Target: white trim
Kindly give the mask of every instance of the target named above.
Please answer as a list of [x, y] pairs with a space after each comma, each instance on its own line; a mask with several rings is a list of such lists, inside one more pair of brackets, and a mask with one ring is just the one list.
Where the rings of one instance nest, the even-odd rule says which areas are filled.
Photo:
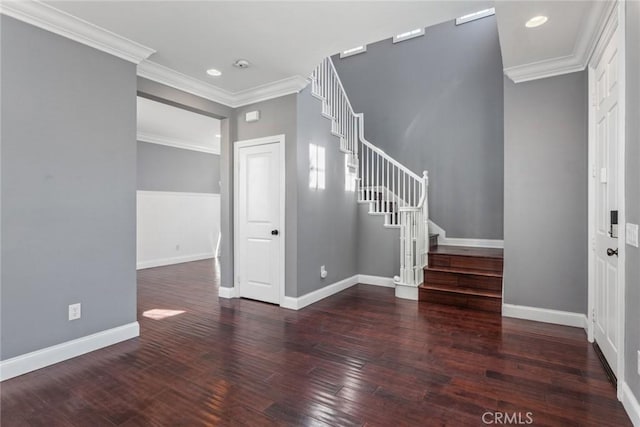
[[[593, 49], [588, 65], [589, 89], [588, 97], [589, 103], [588, 125], [589, 133], [588, 142], [589, 146], [588, 173], [588, 219], [589, 226], [588, 245], [588, 338], [592, 343], [595, 339], [593, 327], [593, 311], [595, 304], [595, 257], [592, 252], [592, 246], [595, 212], [595, 188], [591, 177], [595, 154], [595, 117], [593, 113], [592, 90], [594, 86], [594, 76], [593, 67], [596, 66], [612, 36], [618, 31], [618, 70], [619, 74], [618, 87], [619, 122], [618, 126], [619, 146], [617, 164], [618, 198], [618, 220], [621, 225], [626, 224], [625, 200], [625, 189], [626, 103], [626, 72], [625, 3], [616, 1], [609, 7], [606, 19], [596, 35], [596, 44]], [[619, 234], [618, 241], [618, 299], [615, 304], [618, 309], [615, 328], [619, 340], [617, 347], [617, 370], [615, 374], [618, 379], [617, 398], [623, 400], [623, 389], [625, 374], [625, 299], [626, 287], [626, 234], [623, 229]]]
[[228, 91], [202, 81], [146, 59], [137, 66], [137, 75], [139, 76], [174, 88], [227, 106], [234, 107], [234, 98], [232, 93]]
[[448, 238], [444, 229], [429, 219], [429, 234], [434, 233], [438, 234], [438, 244], [446, 246], [466, 246], [473, 247], [496, 248], [504, 248], [504, 240], [492, 239], [478, 239], [456, 238]]
[[234, 99], [232, 107], [236, 108], [243, 106], [300, 92], [303, 89], [309, 84], [309, 79], [296, 75], [284, 79], [233, 93]]
[[202, 260], [215, 258], [217, 254], [213, 253], [206, 253], [190, 255], [159, 259], [139, 262], [137, 262], [136, 269], [138, 270], [157, 267], [189, 262]]
[[418, 301], [419, 297], [419, 290], [418, 286], [405, 286], [401, 284], [396, 284], [395, 291], [395, 297], [408, 300]]
[[312, 292], [306, 294], [300, 297], [293, 297], [285, 296], [280, 307], [294, 310], [298, 310], [351, 287], [359, 283], [359, 275], [355, 275], [334, 283]]
[[286, 147], [284, 134], [276, 135], [252, 139], [235, 141], [233, 145], [234, 154], [233, 163], [233, 175], [234, 179], [233, 184], [233, 233], [234, 251], [233, 282], [239, 296], [240, 295], [238, 275], [239, 245], [239, 206], [238, 202], [239, 186], [239, 148], [248, 147], [269, 144], [279, 144], [280, 148], [280, 167], [281, 171], [280, 176], [280, 210], [279, 243], [280, 259], [279, 274], [280, 278], [279, 303], [282, 307], [285, 301], [286, 275], [285, 265], [286, 257]]
[[595, 341], [595, 333], [593, 313], [595, 309], [595, 287], [594, 283], [595, 277], [595, 254], [593, 248], [595, 244], [595, 235], [594, 231], [596, 226], [595, 219], [595, 209], [592, 205], [595, 199], [596, 191], [595, 181], [592, 176], [594, 166], [593, 161], [595, 154], [595, 116], [592, 104], [595, 91], [594, 69], [591, 65], [587, 68], [588, 74], [588, 92], [587, 96], [588, 108], [588, 163], [587, 171], [588, 193], [588, 236], [587, 243], [588, 279], [587, 328], [587, 340], [592, 343]]
[[[626, 4], [622, 2], [617, 2], [618, 15], [619, 47], [620, 62], [619, 67], [619, 100], [620, 106], [619, 129], [620, 140], [618, 158], [618, 203], [620, 228], [618, 246], [619, 269], [618, 274], [618, 305], [619, 309], [617, 322], [618, 326], [618, 335], [620, 342], [618, 350], [618, 367], [617, 378], [625, 379], [625, 353], [626, 349], [625, 340], [626, 291], [626, 234], [623, 227], [626, 223], [626, 14]], [[624, 382], [618, 384], [617, 396], [620, 401], [623, 397], [623, 388]], [[615, 9], [611, 16], [616, 16]]]
[[137, 141], [161, 145], [176, 148], [212, 154], [220, 155], [220, 149], [209, 148], [200, 146], [193, 142], [184, 140], [179, 140], [141, 132], [137, 132]]
[[387, 277], [367, 275], [359, 274], [357, 279], [358, 283], [363, 284], [378, 286], [385, 287], [395, 288], [396, 286], [392, 278], [387, 278]]
[[518, 83], [576, 72], [585, 69], [593, 53], [599, 37], [602, 32], [611, 13], [615, 8], [616, 2], [608, 2], [602, 1], [593, 3], [590, 13], [575, 44], [573, 51], [570, 55], [514, 66], [504, 68], [504, 74], [508, 76], [513, 82]]
[[219, 286], [218, 291], [218, 297], [221, 298], [229, 299], [234, 298], [238, 298], [239, 296], [238, 287], [229, 287]]
[[0, 13], [96, 49], [137, 64], [150, 56], [155, 50], [126, 38], [62, 11], [39, 1], [3, 1], [0, 5]]
[[502, 317], [508, 317], [522, 319], [568, 326], [582, 328], [586, 327], [587, 319], [585, 314], [534, 307], [509, 304], [503, 303], [502, 308]]
[[634, 427], [640, 427], [640, 404], [637, 399], [633, 392], [629, 387], [626, 382], [618, 380], [618, 382], [622, 391], [622, 396], [621, 401]]
[[151, 61], [145, 60], [138, 65], [136, 75], [209, 100], [234, 108], [299, 92], [308, 84], [308, 80], [300, 76], [294, 76], [241, 91], [233, 92], [220, 88]]
[[208, 193], [186, 192], [164, 191], [138, 190], [137, 190], [136, 193], [139, 194], [155, 196], [173, 196], [171, 195], [180, 196], [199, 197], [203, 197], [220, 198], [220, 193]]
[[115, 344], [139, 336], [139, 323], [136, 321], [131, 323], [103, 331], [25, 354], [1, 361], [0, 362], [0, 382], [38, 369], [39, 369]]

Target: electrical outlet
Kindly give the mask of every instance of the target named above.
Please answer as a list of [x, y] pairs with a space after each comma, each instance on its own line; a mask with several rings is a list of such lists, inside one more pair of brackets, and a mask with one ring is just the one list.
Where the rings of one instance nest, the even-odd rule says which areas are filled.
[[180, 250], [180, 246], [178, 243], [175, 247], [175, 250], [178, 251]]
[[628, 223], [626, 225], [626, 243], [631, 246], [637, 247], [639, 246], [638, 237], [638, 231], [639, 227], [638, 224]]
[[73, 304], [69, 305], [68, 310], [68, 321], [80, 319], [81, 317], [81, 303], [75, 303], [77, 304]]

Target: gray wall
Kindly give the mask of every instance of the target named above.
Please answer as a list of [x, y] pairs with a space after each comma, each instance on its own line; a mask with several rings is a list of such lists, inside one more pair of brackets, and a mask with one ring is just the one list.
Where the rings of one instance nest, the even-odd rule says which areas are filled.
[[[299, 183], [297, 198], [298, 241], [297, 248], [297, 291], [295, 296], [300, 296], [359, 273], [357, 260], [358, 248], [358, 231], [357, 200], [355, 192], [345, 191], [345, 154], [339, 150], [339, 140], [331, 134], [331, 121], [321, 115], [321, 102], [311, 95], [309, 86], [297, 96], [298, 129], [297, 134], [297, 178]], [[308, 184], [309, 176], [309, 143], [325, 147], [326, 165], [326, 185], [324, 190], [310, 189]], [[325, 265], [329, 275], [324, 279], [320, 278], [320, 265]]]
[[235, 131], [236, 131], [234, 109], [212, 101], [139, 77], [137, 81], [138, 95], [143, 97], [161, 102], [201, 114], [210, 116], [221, 120], [220, 188], [221, 208], [221, 240], [219, 261], [221, 270], [221, 285], [229, 287], [233, 286], [233, 149], [232, 141], [236, 140]]
[[[640, 2], [630, 0], [626, 5], [626, 50], [627, 54], [626, 73], [626, 113], [627, 123], [626, 146], [626, 222], [640, 224], [640, 119], [640, 79], [640, 54], [637, 47], [640, 46]], [[626, 298], [625, 347], [626, 381], [638, 400], [640, 400], [640, 376], [638, 376], [637, 357], [636, 353], [640, 348], [640, 312], [638, 308], [640, 301], [640, 249], [626, 245]]]
[[369, 208], [369, 204], [360, 204], [358, 211], [358, 240], [357, 251], [358, 273], [361, 274], [379, 276], [388, 278], [392, 278], [400, 273], [400, 237], [398, 229], [384, 227], [384, 216], [375, 216], [368, 214]]
[[587, 313], [587, 180], [588, 131], [587, 76], [585, 71], [566, 75], [517, 84], [505, 77], [504, 82], [505, 131], [504, 148], [504, 194], [505, 216], [504, 245], [504, 297], [505, 303], [582, 313]]
[[220, 193], [220, 155], [212, 154], [138, 141], [137, 146], [137, 190], [206, 193]]
[[[282, 97], [237, 108], [234, 116], [236, 125], [234, 132], [237, 140], [251, 139], [281, 134], [285, 134], [285, 161], [286, 179], [285, 234], [286, 242], [285, 267], [286, 271], [285, 278], [286, 284], [285, 295], [290, 296], [296, 296], [297, 270], [297, 180], [296, 167], [297, 137], [297, 103], [296, 94]], [[260, 110], [260, 121], [247, 123], [244, 118], [247, 111]], [[232, 286], [232, 280], [225, 282]], [[231, 157], [231, 167], [234, 161]]]
[[333, 57], [335, 65], [355, 110], [364, 113], [366, 138], [420, 175], [425, 168], [430, 174], [430, 213], [433, 220], [447, 231], [447, 237], [503, 239], [503, 99], [502, 62], [495, 17], [490, 17], [456, 27], [453, 21], [427, 28], [425, 36], [392, 45], [391, 39], [368, 45], [366, 53], [342, 59]]
[[[136, 321], [136, 145], [136, 65], [2, 15], [0, 19], [1, 28], [2, 176], [2, 238], [1, 359], [5, 359]], [[71, 322], [67, 320], [69, 304], [82, 302], [82, 319]]]

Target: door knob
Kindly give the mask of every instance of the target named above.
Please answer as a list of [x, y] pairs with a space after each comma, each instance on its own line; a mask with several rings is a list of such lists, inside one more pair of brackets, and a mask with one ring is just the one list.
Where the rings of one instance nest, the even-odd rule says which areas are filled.
[[279, 231], [276, 229], [272, 230], [271, 231], [271, 235], [277, 236], [278, 234], [279, 236]]
[[618, 256], [618, 249], [616, 248], [617, 249], [608, 248], [607, 250], [607, 254], [608, 256], [612, 256], [614, 255]]

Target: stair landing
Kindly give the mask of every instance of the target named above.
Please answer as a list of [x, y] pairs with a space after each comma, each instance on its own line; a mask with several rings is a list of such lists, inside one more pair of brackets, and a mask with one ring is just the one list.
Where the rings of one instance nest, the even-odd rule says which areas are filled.
[[471, 309], [501, 313], [502, 300], [503, 254], [503, 249], [453, 246], [437, 246], [430, 248], [429, 255], [429, 266], [424, 269], [424, 282], [419, 288], [419, 300], [429, 303], [452, 305]]

